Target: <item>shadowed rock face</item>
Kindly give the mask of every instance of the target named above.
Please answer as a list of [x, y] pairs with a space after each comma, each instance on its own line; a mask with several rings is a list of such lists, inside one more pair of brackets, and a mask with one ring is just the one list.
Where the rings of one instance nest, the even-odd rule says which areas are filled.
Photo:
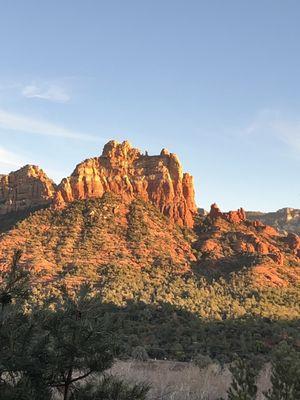
[[75, 200], [102, 197], [104, 193], [111, 192], [121, 196], [124, 201], [130, 201], [137, 197], [154, 204], [165, 215], [178, 224], [192, 227], [194, 214], [196, 213], [196, 207], [194, 197], [193, 179], [189, 174], [183, 173], [181, 165], [176, 155], [163, 149], [160, 155], [151, 156], [142, 154], [139, 150], [134, 148], [126, 141], [119, 143], [115, 141], [110, 141], [105, 145], [101, 156], [89, 159], [77, 165], [71, 176], [62, 180], [55, 195], [54, 204], [56, 208], [62, 208], [68, 203]]
[[56, 188], [55, 184], [47, 176], [38, 166], [27, 165], [20, 169], [7, 175], [0, 175], [0, 215], [4, 215], [8, 213], [30, 209], [49, 205], [52, 202]]

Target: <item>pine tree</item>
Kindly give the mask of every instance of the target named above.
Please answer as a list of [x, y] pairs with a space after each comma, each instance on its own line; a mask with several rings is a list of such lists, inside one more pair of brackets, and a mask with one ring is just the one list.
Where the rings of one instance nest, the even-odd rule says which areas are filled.
[[[32, 327], [28, 315], [23, 312], [22, 307], [30, 292], [29, 278], [30, 274], [29, 270], [21, 266], [20, 263], [22, 252], [18, 250], [14, 252], [11, 262], [10, 262], [6, 269], [0, 271], [0, 385], [1, 399], [22, 399], [26, 400], [34, 397], [38, 400], [38, 396], [30, 396], [26, 389], [29, 382], [24, 378], [23, 371], [27, 358], [27, 346], [32, 334]], [[48, 399], [45, 394], [44, 399]]]
[[0, 297], [1, 313], [3, 313], [5, 307], [9, 305], [14, 302], [20, 301], [22, 302], [28, 297], [30, 290], [30, 270], [20, 265], [20, 262], [22, 254], [22, 250], [16, 250], [14, 253], [11, 261], [7, 268], [1, 271], [0, 272]]
[[230, 370], [232, 374], [232, 382], [230, 387], [227, 392], [228, 400], [256, 400], [257, 390], [256, 380], [257, 378], [257, 371], [253, 367], [250, 361], [243, 359], [238, 359], [231, 365]]
[[114, 341], [112, 335], [107, 332], [97, 314], [99, 302], [91, 296], [89, 287], [85, 284], [75, 295], [71, 295], [65, 289], [61, 300], [54, 298], [55, 311], [48, 308], [35, 311], [36, 330], [35, 337], [29, 349], [29, 357], [31, 362], [27, 369], [27, 375], [33, 384], [37, 385], [43, 382], [45, 386], [55, 388], [61, 392], [64, 400], [69, 400], [76, 383], [95, 373], [101, 373], [112, 366], [114, 354]]
[[265, 395], [266, 399], [271, 400], [293, 400], [300, 399], [300, 355], [285, 342], [278, 347], [274, 353], [272, 364], [272, 370], [271, 379], [272, 387]]

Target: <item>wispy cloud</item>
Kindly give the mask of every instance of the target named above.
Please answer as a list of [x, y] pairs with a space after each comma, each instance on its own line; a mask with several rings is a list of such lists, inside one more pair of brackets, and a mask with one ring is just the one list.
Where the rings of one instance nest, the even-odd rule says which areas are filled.
[[70, 96], [67, 92], [65, 88], [55, 84], [49, 84], [45, 83], [40, 85], [34, 84], [28, 85], [22, 88], [22, 95], [27, 98], [34, 98], [51, 101], [51, 102], [66, 103], [70, 100]]
[[292, 150], [300, 155], [300, 118], [285, 116], [283, 113], [276, 110], [272, 110], [266, 109], [257, 114], [257, 115], [249, 125], [245, 128], [244, 132], [248, 135], [260, 135], [267, 136], [274, 140], [275, 139], [280, 141], [286, 145]]
[[39, 135], [53, 136], [70, 139], [75, 139], [89, 141], [103, 141], [104, 139], [96, 136], [75, 131], [67, 129], [61, 126], [52, 123], [47, 121], [38, 120], [34, 118], [28, 117], [13, 113], [8, 112], [4, 110], [0, 109], [0, 129], [11, 130], [22, 133], [38, 134]]

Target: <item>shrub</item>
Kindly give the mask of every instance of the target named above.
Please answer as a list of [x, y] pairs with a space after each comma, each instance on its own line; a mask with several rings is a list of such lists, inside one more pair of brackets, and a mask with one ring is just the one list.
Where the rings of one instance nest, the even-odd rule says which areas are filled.
[[300, 355], [286, 343], [284, 342], [275, 350], [272, 362], [272, 370], [271, 379], [272, 387], [265, 395], [266, 399], [271, 400], [291, 400], [300, 399]]
[[149, 356], [147, 352], [144, 347], [140, 346], [136, 346], [132, 351], [132, 357], [136, 360], [143, 361], [147, 361], [149, 358]]
[[213, 363], [212, 359], [207, 355], [197, 354], [194, 359], [193, 362], [199, 369], [204, 369], [208, 367], [209, 365]]
[[227, 400], [256, 400], [257, 391], [256, 378], [257, 380], [258, 371], [253, 368], [250, 362], [244, 359], [238, 359], [230, 366], [230, 370], [232, 374], [232, 382], [227, 392]]

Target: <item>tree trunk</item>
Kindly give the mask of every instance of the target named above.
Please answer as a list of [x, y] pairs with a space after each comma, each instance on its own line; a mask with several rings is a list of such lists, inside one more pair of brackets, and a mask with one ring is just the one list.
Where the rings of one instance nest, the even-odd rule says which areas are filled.
[[63, 400], [68, 400], [69, 398], [69, 391], [70, 385], [72, 378], [72, 368], [70, 368], [68, 372], [66, 382], [65, 380], [64, 393]]

